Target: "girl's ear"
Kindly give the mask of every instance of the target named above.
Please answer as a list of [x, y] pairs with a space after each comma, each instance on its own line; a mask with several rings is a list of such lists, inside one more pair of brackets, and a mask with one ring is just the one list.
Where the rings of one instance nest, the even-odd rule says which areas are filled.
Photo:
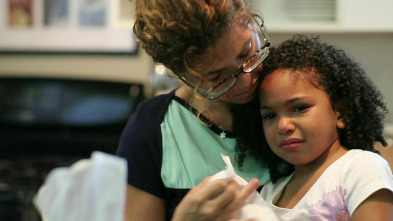
[[338, 111], [334, 112], [336, 113], [337, 122], [336, 123], [337, 128], [341, 129], [345, 128], [345, 123], [343, 119]]

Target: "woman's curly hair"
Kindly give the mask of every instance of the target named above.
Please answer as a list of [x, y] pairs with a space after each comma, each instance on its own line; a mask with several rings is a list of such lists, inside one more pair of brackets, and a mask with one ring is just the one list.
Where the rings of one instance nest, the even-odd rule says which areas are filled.
[[235, 18], [240, 20], [249, 19], [250, 15], [244, 0], [206, 0], [202, 1], [198, 0], [136, 0], [136, 19], [133, 30], [143, 49], [152, 57], [155, 62], [163, 64], [175, 74], [178, 75], [189, 72], [187, 67], [191, 67], [197, 56], [202, 54], [220, 38], [230, 26]]
[[227, 32], [231, 26], [236, 22], [246, 27], [248, 22], [255, 16], [262, 17], [257, 14], [251, 12], [247, 6], [247, 0], [150, 0], [136, 0], [136, 14], [135, 23], [133, 29], [134, 34], [144, 50], [151, 56], [154, 62], [162, 64], [175, 75], [186, 79], [194, 84], [194, 92], [195, 98], [202, 101], [203, 105], [197, 112], [197, 116], [201, 123], [210, 125], [200, 118], [202, 112], [206, 109], [207, 103], [197, 92], [199, 87], [203, 82], [203, 76], [197, 71], [198, 59], [201, 55], [210, 50]]
[[[296, 35], [290, 40], [285, 41], [278, 46], [271, 48], [269, 55], [263, 63], [262, 74], [262, 79], [278, 69], [288, 69], [299, 75], [309, 74], [308, 77], [315, 86], [321, 88], [328, 94], [333, 110], [338, 111], [345, 125], [344, 129], [338, 130], [340, 144], [349, 149], [359, 149], [377, 152], [374, 148], [374, 143], [378, 141], [387, 146], [383, 136], [384, 119], [388, 113], [386, 104], [383, 100], [383, 96], [366, 74], [364, 70], [343, 51], [329, 44], [321, 42], [319, 38], [302, 35]], [[271, 180], [275, 182], [279, 178], [293, 171], [293, 166], [287, 163], [272, 152], [269, 147], [264, 136], [261, 117], [259, 113], [259, 100], [257, 98], [251, 102], [234, 110], [234, 128], [238, 136], [238, 154], [240, 163], [246, 153], [255, 156], [263, 161], [270, 171]]]

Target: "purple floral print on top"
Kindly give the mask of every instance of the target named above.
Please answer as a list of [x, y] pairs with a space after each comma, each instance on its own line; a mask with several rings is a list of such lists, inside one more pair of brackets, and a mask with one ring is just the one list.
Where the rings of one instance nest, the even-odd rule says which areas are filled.
[[346, 189], [337, 186], [336, 190], [329, 192], [323, 194], [321, 200], [314, 204], [310, 204], [310, 209], [308, 212], [308, 218], [313, 221], [351, 221], [350, 215], [346, 206], [345, 201], [345, 197], [347, 193]]

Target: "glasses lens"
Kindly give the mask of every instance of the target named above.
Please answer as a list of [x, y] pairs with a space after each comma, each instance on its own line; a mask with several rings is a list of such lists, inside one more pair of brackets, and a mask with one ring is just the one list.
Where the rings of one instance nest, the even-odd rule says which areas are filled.
[[236, 81], [236, 77], [231, 77], [233, 78], [229, 79], [214, 89], [208, 93], [208, 97], [211, 99], [218, 98], [216, 97], [220, 96], [227, 91], [234, 85]]
[[260, 65], [262, 62], [267, 56], [269, 52], [269, 48], [267, 47], [266, 47], [263, 49], [257, 54], [253, 57], [245, 64], [243, 68], [244, 72], [249, 72], [253, 71], [256, 67]]

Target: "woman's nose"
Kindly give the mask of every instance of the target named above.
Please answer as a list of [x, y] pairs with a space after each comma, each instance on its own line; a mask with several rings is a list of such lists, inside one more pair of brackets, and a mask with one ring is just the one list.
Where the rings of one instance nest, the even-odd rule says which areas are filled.
[[236, 84], [243, 86], [249, 86], [254, 84], [255, 83], [255, 79], [258, 78], [257, 74], [259, 73], [252, 71], [254, 72], [244, 72], [240, 73], [237, 77], [237, 82]]
[[278, 122], [278, 126], [277, 124], [278, 129], [278, 133], [283, 134], [285, 134], [289, 132], [293, 132], [295, 129], [295, 127], [290, 118], [286, 117], [281, 117]]

